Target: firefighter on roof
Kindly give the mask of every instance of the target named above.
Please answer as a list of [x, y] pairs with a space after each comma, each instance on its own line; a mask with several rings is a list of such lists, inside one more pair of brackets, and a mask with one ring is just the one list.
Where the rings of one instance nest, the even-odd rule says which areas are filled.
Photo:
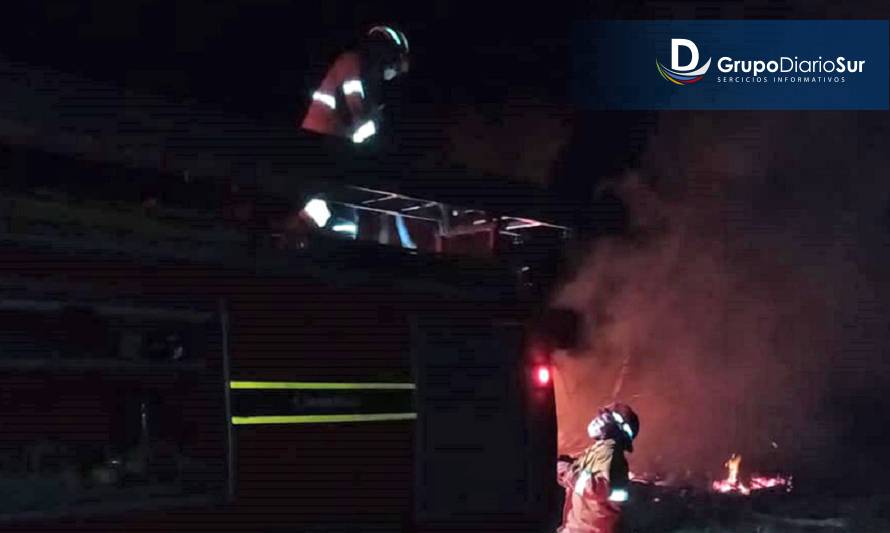
[[624, 452], [633, 452], [633, 441], [639, 433], [639, 420], [635, 412], [626, 404], [614, 403], [599, 410], [599, 415], [591, 421], [588, 427], [588, 434], [595, 441], [577, 458], [559, 457], [557, 479], [566, 492], [562, 524], [557, 533], [612, 533], [617, 530], [622, 504], [629, 498], [629, 468]]
[[379, 128], [381, 105], [380, 101], [383, 83], [409, 71], [409, 43], [404, 33], [389, 26], [375, 26], [370, 29], [357, 49], [344, 52], [335, 60], [318, 88], [313, 92], [310, 107], [301, 125], [303, 129], [326, 135], [334, 135], [350, 139], [356, 143], [363, 143], [376, 134]]

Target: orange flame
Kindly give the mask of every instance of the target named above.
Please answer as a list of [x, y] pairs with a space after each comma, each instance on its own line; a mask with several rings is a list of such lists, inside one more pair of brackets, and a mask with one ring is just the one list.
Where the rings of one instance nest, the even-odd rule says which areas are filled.
[[738, 475], [741, 461], [742, 457], [740, 455], [733, 453], [728, 461], [724, 465], [728, 470], [728, 475], [727, 480], [730, 484], [734, 485], [738, 484]]
[[728, 469], [727, 477], [722, 480], [712, 482], [712, 490], [723, 493], [736, 493], [744, 495], [749, 495], [753, 491], [778, 487], [784, 487], [787, 491], [791, 491], [791, 476], [787, 477], [779, 475], [770, 477], [766, 476], [753, 476], [750, 481], [749, 485], [739, 480], [740, 465], [742, 457], [734, 452], [724, 465]]

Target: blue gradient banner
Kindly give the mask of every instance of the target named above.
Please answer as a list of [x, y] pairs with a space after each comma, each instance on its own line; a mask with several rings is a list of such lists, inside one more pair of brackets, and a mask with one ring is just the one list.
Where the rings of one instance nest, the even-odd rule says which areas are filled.
[[680, 109], [775, 110], [786, 109], [813, 110], [887, 110], [889, 85], [888, 20], [734, 21], [598, 21], [579, 24], [574, 35], [573, 91], [577, 102], [584, 108], [603, 110], [651, 110]]

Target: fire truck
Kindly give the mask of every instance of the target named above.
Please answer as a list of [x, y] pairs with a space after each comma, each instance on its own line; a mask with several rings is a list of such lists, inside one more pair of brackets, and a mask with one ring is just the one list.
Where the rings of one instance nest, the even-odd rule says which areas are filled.
[[8, 140], [2, 146], [3, 176], [0, 197], [0, 374], [3, 414], [0, 435], [0, 522], [13, 530], [120, 530], [141, 527], [170, 531], [355, 531], [476, 530], [497, 524], [500, 530], [540, 530], [555, 523], [555, 410], [546, 350], [530, 350], [529, 334], [554, 264], [571, 232], [541, 216], [541, 192], [472, 179], [466, 169], [437, 170], [437, 178], [411, 181], [389, 159], [303, 144], [298, 175], [241, 182], [199, 173], [110, 162]]

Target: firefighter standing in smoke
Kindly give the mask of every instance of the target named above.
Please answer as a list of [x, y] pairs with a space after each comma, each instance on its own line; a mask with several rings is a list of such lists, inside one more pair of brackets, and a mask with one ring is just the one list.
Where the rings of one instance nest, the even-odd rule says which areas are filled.
[[618, 526], [622, 503], [628, 500], [629, 492], [629, 468], [624, 452], [633, 452], [633, 441], [639, 433], [639, 420], [635, 412], [626, 404], [614, 403], [599, 410], [599, 415], [591, 421], [588, 427], [588, 434], [595, 442], [577, 458], [559, 457], [557, 479], [566, 491], [562, 525], [556, 533], [613, 533]]
[[409, 71], [409, 44], [405, 34], [389, 26], [373, 26], [357, 49], [344, 52], [335, 60], [317, 90], [313, 93], [311, 105], [301, 125], [303, 129], [326, 135], [333, 135], [350, 139], [356, 143], [362, 143], [376, 134], [379, 128], [381, 106], [380, 101], [383, 83]]

